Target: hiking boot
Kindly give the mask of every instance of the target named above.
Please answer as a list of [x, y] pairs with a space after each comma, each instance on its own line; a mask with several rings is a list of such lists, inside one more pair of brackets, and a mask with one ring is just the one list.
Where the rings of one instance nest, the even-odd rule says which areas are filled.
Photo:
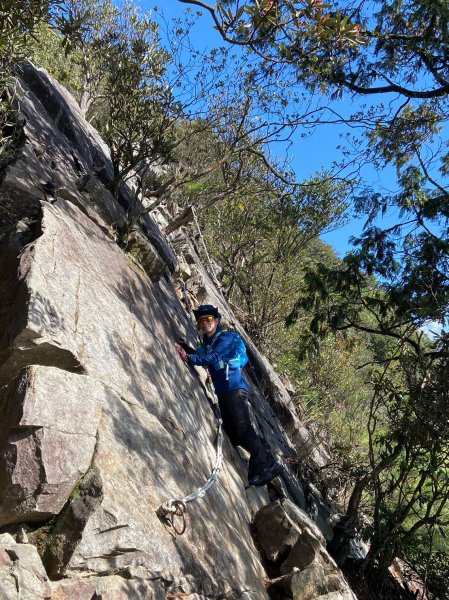
[[277, 463], [273, 463], [270, 467], [265, 468], [262, 472], [248, 479], [248, 486], [262, 486], [266, 484], [279, 475], [282, 471], [282, 467]]

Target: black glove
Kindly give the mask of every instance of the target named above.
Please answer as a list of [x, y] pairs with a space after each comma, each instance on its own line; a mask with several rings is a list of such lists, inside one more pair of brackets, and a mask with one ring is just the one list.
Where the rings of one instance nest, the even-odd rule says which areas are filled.
[[193, 354], [195, 353], [195, 349], [191, 348], [186, 342], [184, 338], [180, 338], [177, 342], [178, 345], [188, 354]]

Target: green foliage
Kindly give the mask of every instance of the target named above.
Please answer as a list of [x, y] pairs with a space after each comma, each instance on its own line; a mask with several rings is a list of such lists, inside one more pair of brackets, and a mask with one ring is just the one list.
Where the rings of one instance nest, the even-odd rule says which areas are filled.
[[369, 370], [356, 368], [361, 364], [368, 363], [373, 360], [373, 354], [363, 336], [329, 336], [321, 345], [319, 352], [311, 345], [304, 346], [304, 331], [313, 315], [303, 312], [301, 321], [294, 326], [279, 332], [279, 346], [277, 350], [276, 362], [278, 371], [286, 375], [294, 386], [297, 406], [302, 422], [316, 432], [316, 437], [329, 450], [332, 460], [328, 468], [323, 470], [320, 475], [321, 480], [332, 488], [332, 493], [340, 506], [345, 506], [355, 477], [366, 468], [369, 442], [366, 426], [369, 415], [369, 406], [373, 388]]
[[[440, 97], [447, 94], [446, 67], [448, 7], [446, 2], [408, 0], [364, 2], [325, 4], [320, 0], [305, 0], [293, 3], [287, 0], [261, 2], [254, 0], [243, 4], [239, 1], [218, 2], [216, 10], [203, 6], [214, 14], [218, 29], [227, 41], [249, 47], [266, 61], [272, 61], [270, 76], [282, 68], [291, 68], [309, 85], [321, 88], [323, 83], [327, 86], [344, 86], [356, 92], [397, 92], [409, 97]], [[428, 75], [435, 87], [430, 86], [420, 94], [411, 87]], [[179, 0], [188, 4], [190, 0]]]
[[304, 251], [309, 242], [329, 226], [340, 219], [345, 209], [345, 186], [334, 185], [324, 176], [314, 178], [292, 190], [272, 177], [262, 161], [252, 160], [251, 165], [251, 175], [239, 188], [237, 193], [230, 195], [207, 216], [206, 236], [213, 253], [223, 270], [222, 277], [227, 297], [243, 311], [245, 326], [255, 340], [262, 346], [271, 336], [270, 332], [284, 324], [285, 318], [293, 305], [303, 274], [302, 260]]
[[267, 0], [260, 2], [257, 0], [244, 4], [240, 2], [218, 2], [216, 14], [221, 33], [228, 41], [249, 46], [258, 53], [268, 56], [274, 62], [292, 63], [301, 58], [308, 66], [323, 72], [330, 72], [330, 68], [339, 64], [339, 56], [344, 51], [355, 51], [360, 43], [360, 26], [351, 16], [333, 8], [332, 4], [325, 4], [320, 0], [307, 0], [297, 3]]
[[78, 102], [80, 101], [83, 88], [83, 78], [82, 57], [80, 53], [72, 47], [71, 51], [67, 51], [67, 46], [65, 43], [65, 38], [53, 27], [46, 23], [41, 23], [37, 28], [32, 38], [28, 41], [26, 50], [27, 56], [31, 61], [39, 67], [45, 68], [55, 79], [70, 91]]
[[6, 0], [1, 2], [0, 13], [0, 169], [7, 165], [15, 156], [15, 149], [18, 138], [18, 133], [15, 122], [15, 116], [12, 109], [13, 90], [8, 89], [15, 66], [24, 58], [27, 41], [33, 35], [38, 24], [42, 21], [50, 18], [50, 10], [56, 3], [51, 0]]
[[66, 9], [57, 23], [58, 30], [41, 27], [37, 33], [35, 41], [28, 46], [28, 54], [41, 66], [45, 67], [74, 93], [84, 114], [99, 130], [110, 147], [115, 172], [114, 191], [118, 190], [120, 184], [142, 167], [145, 160], [149, 164], [165, 160], [170, 154], [171, 147], [170, 132], [180, 107], [174, 100], [171, 88], [166, 77], [166, 69], [172, 59], [160, 45], [157, 26], [149, 14], [144, 13], [130, 2], [124, 2], [116, 7], [111, 0], [67, 0]]
[[115, 67], [108, 71], [104, 83], [104, 114], [92, 121], [99, 127], [111, 149], [111, 155], [116, 173], [116, 180], [123, 180], [145, 160], [156, 163], [169, 158], [171, 149], [170, 132], [177, 109], [170, 89], [163, 78], [169, 57], [158, 46], [157, 29], [155, 25], [147, 16], [141, 15], [137, 9], [125, 6], [120, 15], [120, 38], [108, 47], [109, 63]]
[[55, 3], [48, 0], [24, 0], [18, 1], [10, 0], [6, 0], [2, 2], [0, 10], [0, 58], [2, 69], [6, 69], [2, 76], [9, 76], [13, 65], [19, 60], [23, 58], [27, 40], [33, 33], [38, 23], [49, 17], [50, 7]]
[[[362, 490], [369, 490], [372, 498], [372, 526], [367, 533], [370, 540], [370, 551], [367, 561], [384, 575], [394, 556], [406, 554], [409, 543], [417, 532], [432, 525], [445, 525], [449, 495], [448, 451], [449, 445], [449, 432], [447, 426], [449, 415], [448, 391], [446, 382], [449, 365], [449, 349], [445, 334], [429, 340], [420, 330], [420, 325], [435, 312], [428, 302], [426, 313], [422, 302], [419, 311], [404, 311], [403, 296], [391, 283], [382, 286], [364, 272], [358, 254], [352, 254], [336, 269], [321, 264], [305, 276], [309, 291], [296, 305], [297, 316], [303, 310], [313, 310], [315, 315], [311, 322], [311, 336], [317, 343], [331, 331], [349, 332], [356, 331], [383, 341], [372, 345], [374, 355], [368, 366], [371, 370], [369, 378], [372, 391], [368, 420], [369, 448], [369, 464], [356, 483], [348, 507], [350, 512], [359, 510]], [[381, 584], [382, 578], [377, 577], [377, 583]]]
[[407, 547], [407, 552], [406, 557], [409, 562], [427, 584], [429, 588], [436, 596], [442, 600], [447, 600], [449, 597], [449, 551], [446, 539], [448, 534], [447, 527], [438, 529], [430, 528], [422, 534], [418, 534]]

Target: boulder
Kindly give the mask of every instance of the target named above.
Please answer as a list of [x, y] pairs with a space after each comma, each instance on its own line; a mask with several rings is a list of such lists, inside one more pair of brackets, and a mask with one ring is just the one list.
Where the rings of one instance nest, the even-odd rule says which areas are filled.
[[255, 516], [254, 524], [258, 540], [267, 559], [273, 562], [285, 557], [303, 535], [305, 539], [314, 540], [315, 545], [324, 546], [325, 542], [324, 538], [317, 526], [313, 523], [305, 512], [288, 499], [279, 499], [260, 509]]
[[328, 573], [328, 566], [318, 559], [315, 559], [305, 570], [294, 570], [291, 580], [291, 592], [293, 600], [316, 600], [319, 598], [322, 600], [357, 600], [347, 583], [341, 574], [335, 570]]
[[100, 407], [105, 388], [86, 376], [81, 376], [53, 367], [36, 366], [26, 367], [10, 384], [0, 389], [0, 525], [21, 521], [39, 521], [59, 513], [80, 478], [88, 468], [94, 452]]
[[2, 600], [49, 600], [53, 597], [50, 583], [36, 548], [30, 544], [17, 544], [12, 536], [8, 534], [0, 534], [0, 592]]
[[281, 501], [277, 501], [261, 508], [256, 514], [254, 518], [254, 524], [257, 537], [259, 543], [265, 556], [269, 561], [274, 562], [287, 555], [295, 544], [301, 534], [301, 529], [290, 518], [286, 512], [282, 507]]
[[[258, 542], [266, 558], [273, 563], [273, 568], [279, 568], [281, 576], [273, 580], [270, 585], [272, 590], [278, 590], [295, 600], [311, 600], [334, 593], [340, 594], [342, 599], [346, 598], [354, 600], [354, 596], [337, 566], [326, 550], [324, 537], [318, 528], [309, 518], [306, 513], [297, 507], [287, 499], [275, 501], [259, 510], [254, 519], [254, 524]], [[340, 597], [335, 596], [335, 600]]]
[[321, 547], [319, 542], [316, 537], [308, 535], [307, 533], [301, 533], [297, 540], [289, 552], [288, 556], [285, 561], [281, 564], [280, 568], [281, 574], [287, 574], [291, 572], [295, 569], [302, 571], [306, 569], [314, 562], [317, 557], [319, 558]]

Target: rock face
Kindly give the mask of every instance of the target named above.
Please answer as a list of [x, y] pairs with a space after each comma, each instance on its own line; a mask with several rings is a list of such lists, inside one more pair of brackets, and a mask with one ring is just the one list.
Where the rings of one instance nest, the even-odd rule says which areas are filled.
[[[105, 186], [112, 177], [109, 155], [98, 135], [81, 118], [72, 98], [44, 72], [27, 64], [19, 84], [19, 108], [26, 118], [24, 147], [18, 161], [5, 172], [0, 189], [0, 392], [0, 534], [0, 598], [11, 599], [49, 598], [53, 600], [116, 599], [267, 599], [267, 575], [250, 532], [254, 513], [273, 510], [265, 488], [245, 491], [246, 467], [238, 451], [225, 440], [223, 468], [216, 484], [202, 498], [188, 505], [185, 534], [181, 536], [156, 514], [157, 507], [170, 498], [180, 499], [206, 481], [214, 465], [216, 424], [202, 371], [187, 368], [179, 359], [173, 342], [180, 336], [193, 340], [194, 330], [188, 311], [179, 299], [170, 274], [176, 270], [175, 252], [147, 216], [128, 255], [115, 242], [114, 227], [124, 219], [125, 204], [134, 201], [126, 188], [116, 201]], [[303, 521], [269, 543], [271, 560], [283, 558], [282, 577], [291, 577], [285, 597], [310, 598], [310, 579], [322, 576], [326, 583], [318, 589], [333, 591], [334, 566], [324, 560], [325, 551], [316, 527], [302, 514]], [[252, 396], [256, 421], [280, 461], [295, 455], [296, 449], [255, 384]], [[203, 282], [198, 297], [223, 305], [199, 261], [194, 269], [190, 262], [178, 270], [183, 280], [195, 277]], [[303, 505], [302, 486], [285, 470], [282, 494]], [[274, 505], [290, 516], [298, 509], [291, 503]], [[234, 320], [231, 311], [223, 306], [228, 321]]]
[[288, 597], [297, 600], [357, 600], [325, 548], [325, 539], [316, 525], [311, 522], [307, 514], [288, 500], [278, 500], [260, 509], [255, 516], [254, 523], [260, 545], [267, 560], [279, 570], [280, 576], [271, 581], [271, 591], [280, 590]]
[[2, 534], [0, 537], [0, 584], [1, 596], [3, 600], [15, 600], [21, 598], [26, 598], [40, 600], [49, 600], [52, 596], [52, 591], [50, 582], [43, 567], [39, 556], [35, 546], [28, 544], [17, 544], [12, 536], [8, 534]]
[[[94, 452], [99, 416], [100, 396], [105, 393], [104, 386], [98, 385], [87, 376], [81, 377], [54, 367], [31, 366], [25, 368], [14, 380], [0, 391], [1, 430], [0, 437], [3, 443], [0, 477], [0, 500], [2, 508], [0, 515], [0, 525], [16, 521], [31, 521], [42, 520], [58, 513], [81, 477], [88, 469]], [[80, 398], [84, 409], [80, 412]], [[53, 401], [48, 398], [50, 393]]]

